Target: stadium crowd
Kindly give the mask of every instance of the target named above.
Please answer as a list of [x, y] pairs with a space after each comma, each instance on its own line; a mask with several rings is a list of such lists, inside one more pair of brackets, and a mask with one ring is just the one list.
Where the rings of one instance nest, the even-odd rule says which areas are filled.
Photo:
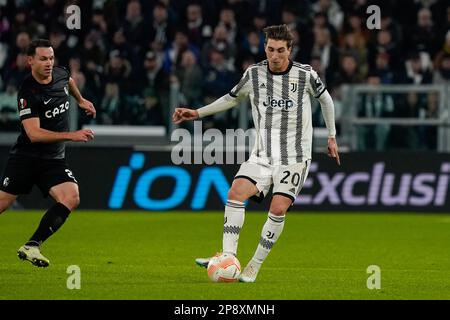
[[[0, 0], [0, 130], [18, 130], [18, 121], [16, 96], [18, 87], [28, 72], [26, 50], [31, 38], [49, 38], [54, 48], [57, 64], [67, 67], [85, 97], [93, 102], [99, 112], [96, 120], [80, 116], [79, 123], [147, 125], [167, 125], [170, 118], [168, 104], [170, 84], [179, 84], [181, 104], [194, 108], [202, 106], [227, 93], [235, 84], [248, 66], [265, 58], [263, 28], [268, 25], [285, 23], [291, 27], [295, 38], [292, 54], [293, 60], [312, 65], [326, 84], [336, 103], [338, 118], [343, 85], [361, 83], [376, 84], [415, 84], [450, 83], [450, 6], [447, 1], [431, 0], [390, 1], [345, 0], [163, 0], [157, 1], [119, 0], [61, 1], [53, 0]], [[400, 98], [385, 94], [363, 95], [360, 104], [359, 116], [436, 118], [437, 114], [437, 97], [433, 92], [427, 95], [411, 93]], [[362, 134], [367, 136], [361, 149], [371, 146], [377, 149], [425, 146], [430, 149], [436, 148], [436, 128], [393, 127], [386, 131], [379, 127], [368, 127]], [[69, 30], [66, 25], [66, 6], [75, 4], [81, 7], [81, 30]], [[381, 30], [371, 30], [366, 27], [367, 7], [375, 3], [381, 7]], [[206, 125], [222, 128], [233, 118], [229, 111], [225, 116], [213, 118]], [[320, 111], [314, 114], [314, 122], [320, 126]], [[379, 137], [384, 135], [387, 139], [380, 141]]]

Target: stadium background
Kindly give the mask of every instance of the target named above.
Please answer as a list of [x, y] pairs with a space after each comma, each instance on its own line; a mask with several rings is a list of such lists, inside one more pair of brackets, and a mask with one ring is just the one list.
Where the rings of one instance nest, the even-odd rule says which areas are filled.
[[[0, 7], [0, 119], [1, 143], [6, 149], [14, 142], [18, 131], [17, 88], [28, 71], [25, 50], [31, 38], [49, 37], [55, 49], [56, 63], [67, 67], [86, 98], [94, 102], [98, 112], [97, 119], [90, 119], [71, 107], [71, 129], [90, 126], [97, 132], [96, 140], [89, 147], [99, 149], [100, 162], [107, 166], [108, 186], [104, 186], [104, 179], [94, 175], [80, 180], [82, 192], [91, 186], [96, 190], [108, 188], [103, 196], [96, 198], [83, 197], [81, 208], [109, 209], [117, 170], [128, 163], [127, 157], [114, 164], [108, 159], [121, 158], [117, 147], [149, 153], [145, 170], [157, 165], [151, 151], [171, 150], [170, 136], [175, 128], [169, 120], [174, 107], [181, 105], [197, 108], [225, 94], [237, 81], [248, 65], [264, 59], [262, 30], [266, 25], [284, 23], [291, 27], [295, 35], [293, 59], [313, 66], [326, 84], [335, 101], [339, 145], [344, 153], [342, 172], [355, 170], [370, 175], [379, 158], [390, 164], [398, 151], [404, 152], [405, 165], [392, 165], [380, 173], [381, 184], [380, 195], [369, 195], [368, 179], [364, 176], [349, 182], [336, 180], [336, 190], [361, 197], [351, 203], [334, 199], [329, 195], [304, 208], [322, 210], [358, 208], [372, 210], [379, 209], [445, 211], [449, 202], [448, 189], [448, 153], [450, 149], [449, 115], [450, 43], [450, 8], [445, 1], [414, 1], [408, 6], [396, 1], [284, 1], [278, 0], [256, 1], [8, 1]], [[221, 130], [253, 127], [246, 105], [203, 120], [203, 129], [214, 128]], [[148, 198], [137, 203], [151, 203], [152, 198], [169, 201], [177, 184], [169, 173], [156, 178], [145, 193]], [[313, 107], [313, 120], [315, 128], [314, 151], [320, 154], [324, 150], [323, 120], [317, 102]], [[226, 187], [213, 185], [205, 192], [213, 198], [204, 208], [218, 209], [226, 196]], [[72, 3], [81, 7], [81, 29], [68, 30], [66, 9]], [[367, 7], [373, 4], [380, 5], [380, 30], [367, 28]], [[328, 180], [319, 180], [320, 173], [311, 172], [309, 182], [314, 194], [319, 193], [323, 181], [332, 182], [330, 172]], [[16, 205], [27, 208], [39, 207], [39, 193], [34, 197]], [[116, 208], [152, 209], [151, 205], [133, 205], [131, 201], [124, 201], [124, 205]], [[321, 170], [335, 173], [339, 170], [326, 161], [319, 164]], [[444, 202], [433, 203], [434, 192], [443, 192]], [[424, 153], [424, 161], [418, 162], [408, 151]], [[162, 205], [167, 209], [194, 209], [193, 206]], [[234, 171], [229, 168], [223, 174], [229, 185]], [[83, 169], [77, 169], [78, 160], [73, 167], [77, 175], [84, 175]], [[375, 158], [360, 152], [379, 151]], [[3, 148], [1, 161], [6, 161], [7, 151]], [[173, 187], [157, 188], [151, 191], [152, 184]], [[194, 191], [195, 181], [188, 188], [191, 195]], [[193, 132], [193, 127], [188, 124], [182, 127]], [[73, 152], [77, 155], [82, 149], [76, 147]], [[133, 197], [131, 190], [125, 198]], [[219, 172], [226, 166], [218, 165]], [[420, 199], [411, 202], [408, 197]]]
[[[28, 293], [25, 284], [19, 283], [15, 292], [0, 291], [0, 297], [101, 298], [235, 298], [285, 299], [308, 298], [448, 298], [448, 262], [444, 248], [450, 238], [445, 219], [431, 212], [450, 213], [449, 181], [450, 177], [450, 7], [446, 1], [285, 0], [125, 1], [118, 0], [68, 1], [44, 0], [2, 0], [0, 6], [0, 168], [4, 166], [18, 131], [17, 88], [28, 71], [25, 50], [30, 40], [37, 37], [49, 38], [55, 48], [56, 64], [67, 66], [85, 98], [92, 101], [97, 109], [97, 119], [92, 120], [77, 112], [74, 100], [71, 109], [71, 128], [93, 127], [97, 138], [87, 145], [68, 144], [67, 157], [80, 184], [81, 203], [79, 212], [59, 235], [75, 252], [68, 257], [56, 240], [49, 247], [57, 252], [56, 268], [64, 271], [67, 264], [83, 255], [90, 279], [97, 284], [94, 291], [84, 291], [76, 296], [57, 286], [44, 286]], [[191, 271], [185, 266], [164, 289], [147, 279], [148, 288], [113, 294], [96, 268], [97, 258], [83, 253], [101, 245], [127, 246], [128, 253], [138, 261], [142, 260], [139, 249], [155, 259], [167, 258], [169, 269], [181, 261], [190, 267], [194, 255], [209, 254], [220, 240], [223, 202], [238, 165], [175, 165], [170, 161], [171, 133], [176, 127], [169, 122], [173, 107], [181, 105], [197, 108], [225, 94], [236, 83], [247, 66], [264, 58], [262, 28], [279, 22], [290, 25], [296, 37], [293, 50], [293, 59], [313, 66], [327, 86], [335, 102], [338, 134], [342, 165], [338, 167], [325, 156], [324, 125], [318, 104], [313, 105], [314, 141], [313, 166], [306, 185], [291, 211], [291, 231], [286, 231], [286, 243], [267, 264], [273, 273], [278, 262], [297, 270], [286, 274], [286, 281], [307, 283], [302, 287], [286, 287], [285, 294], [277, 295], [268, 286], [235, 295], [228, 287], [221, 292], [204, 286], [186, 285], [178, 290], [174, 281], [184, 282], [180, 275]], [[2, 269], [12, 275], [0, 278], [0, 288], [12, 288], [16, 263], [7, 251], [20, 243], [10, 233], [16, 228], [32, 228], [41, 213], [22, 209], [44, 209], [50, 203], [35, 189], [31, 195], [20, 197], [13, 208], [19, 215], [9, 212], [2, 216], [3, 229], [10, 239], [1, 246], [6, 259]], [[394, 282], [378, 295], [371, 295], [364, 286], [354, 292], [352, 286], [367, 275], [355, 275], [354, 270], [373, 263], [375, 256]], [[253, 127], [245, 105], [229, 112], [204, 119], [202, 129], [216, 128], [222, 130]], [[267, 201], [261, 205], [249, 204], [258, 216], [248, 215], [248, 233], [241, 238], [251, 244], [242, 249], [243, 256], [251, 256], [256, 239], [248, 240], [252, 231], [256, 235], [267, 211]], [[327, 288], [328, 271], [348, 268], [342, 279], [351, 279], [330, 294], [318, 288]], [[65, 9], [72, 3], [81, 7], [81, 30], [68, 30]], [[381, 30], [368, 29], [366, 8], [373, 3], [381, 8]], [[155, 271], [114, 265], [110, 269], [118, 274], [132, 272], [125, 284], [133, 283], [132, 276]], [[159, 230], [145, 241], [137, 235], [147, 233], [146, 223], [161, 225], [166, 234]], [[111, 220], [111, 211], [125, 225], [133, 226], [134, 238]], [[99, 240], [91, 233], [104, 232], [124, 236], [122, 244], [105, 235]], [[179, 249], [178, 234], [186, 234], [187, 252]], [[380, 244], [371, 252], [361, 255], [362, 246]], [[76, 249], [70, 240], [81, 236], [86, 238]], [[165, 257], [163, 250], [175, 250], [178, 257]], [[161, 279], [168, 276], [162, 268], [157, 271]], [[49, 275], [40, 275], [42, 281], [55, 280]], [[33, 217], [31, 222], [25, 223], [24, 212]], [[205, 281], [203, 274], [188, 280]], [[194, 133], [193, 126], [183, 125], [184, 129]], [[305, 242], [305, 247], [293, 246], [299, 241]], [[113, 258], [101, 255], [102, 263]], [[342, 212], [335, 219], [329, 212]], [[142, 244], [134, 249], [133, 239]], [[261, 275], [262, 283], [270, 277]], [[146, 243], [154, 252], [145, 250]], [[123, 252], [113, 251], [119, 257]]]

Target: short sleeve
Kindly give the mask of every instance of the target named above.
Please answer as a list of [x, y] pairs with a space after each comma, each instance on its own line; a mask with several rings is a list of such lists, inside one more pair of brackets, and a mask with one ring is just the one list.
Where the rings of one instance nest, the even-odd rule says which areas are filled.
[[316, 71], [312, 70], [310, 72], [309, 90], [312, 95], [316, 98], [318, 98], [325, 92], [326, 88], [325, 84], [322, 81]]
[[24, 90], [20, 90], [17, 97], [18, 108], [19, 116], [21, 121], [25, 120], [29, 118], [39, 117], [38, 110], [35, 100], [33, 97], [29, 92]]
[[233, 97], [235, 98], [239, 96], [245, 96], [249, 94], [251, 88], [250, 79], [250, 74], [249, 67], [244, 73], [244, 74], [237, 85], [231, 90], [229, 94]]
[[60, 66], [57, 67], [60, 68], [62, 72], [60, 73], [68, 79], [66, 80], [69, 80], [71, 76], [71, 74], [70, 70], [64, 67]]

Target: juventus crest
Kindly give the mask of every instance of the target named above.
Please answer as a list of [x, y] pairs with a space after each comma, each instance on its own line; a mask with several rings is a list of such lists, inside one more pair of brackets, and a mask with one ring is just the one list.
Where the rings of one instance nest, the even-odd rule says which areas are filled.
[[296, 92], [298, 88], [298, 84], [294, 82], [291, 82], [290, 85], [290, 91], [295, 92]]

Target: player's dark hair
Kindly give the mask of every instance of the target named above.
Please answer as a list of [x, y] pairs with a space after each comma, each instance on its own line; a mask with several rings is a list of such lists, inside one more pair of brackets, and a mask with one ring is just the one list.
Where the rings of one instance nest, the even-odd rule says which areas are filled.
[[285, 24], [282, 25], [270, 26], [263, 29], [263, 30], [265, 34], [265, 45], [267, 44], [268, 40], [268, 39], [277, 40], [283, 40], [287, 42], [287, 48], [291, 48], [293, 43], [293, 36], [291, 31], [289, 27]]
[[42, 47], [47, 48], [52, 47], [51, 43], [49, 40], [45, 39], [34, 39], [36, 40], [32, 40], [28, 47], [27, 51], [27, 55], [30, 56], [34, 56], [36, 53], [36, 48], [38, 48]]

